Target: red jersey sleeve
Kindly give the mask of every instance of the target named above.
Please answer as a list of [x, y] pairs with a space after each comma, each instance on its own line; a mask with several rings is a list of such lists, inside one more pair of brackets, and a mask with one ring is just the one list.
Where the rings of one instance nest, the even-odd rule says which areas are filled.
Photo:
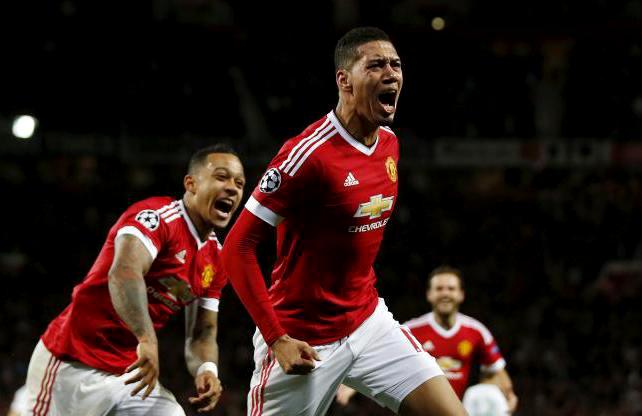
[[154, 260], [158, 253], [162, 249], [168, 235], [167, 230], [167, 224], [162, 220], [158, 211], [154, 209], [143, 201], [133, 205], [127, 209], [119, 219], [115, 226], [116, 232], [115, 240], [122, 235], [132, 235], [138, 238], [142, 242]]
[[255, 215], [273, 226], [278, 225], [282, 220], [290, 215], [297, 205], [305, 201], [306, 195], [305, 189], [310, 189], [315, 186], [315, 162], [308, 152], [313, 147], [307, 142], [308, 138], [302, 139], [295, 138], [286, 142], [268, 166], [266, 171], [246, 204], [246, 208]]
[[494, 338], [488, 329], [483, 324], [481, 329], [482, 339], [482, 344], [480, 351], [480, 364], [483, 371], [494, 373], [504, 368], [506, 364], [504, 359]]

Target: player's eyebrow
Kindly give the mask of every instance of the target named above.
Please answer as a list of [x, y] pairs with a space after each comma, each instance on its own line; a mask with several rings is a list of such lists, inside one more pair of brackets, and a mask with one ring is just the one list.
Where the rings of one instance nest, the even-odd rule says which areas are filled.
[[[225, 167], [220, 166], [214, 168], [213, 174], [222, 173], [236, 178], [245, 181], [245, 177], [244, 173], [240, 173], [235, 174]], [[221, 172], [218, 171], [223, 171]]]
[[367, 62], [368, 64], [373, 63], [383, 63], [388, 62], [392, 64], [398, 64], [402, 61], [401, 60], [398, 56], [392, 57], [376, 56], [368, 59]]

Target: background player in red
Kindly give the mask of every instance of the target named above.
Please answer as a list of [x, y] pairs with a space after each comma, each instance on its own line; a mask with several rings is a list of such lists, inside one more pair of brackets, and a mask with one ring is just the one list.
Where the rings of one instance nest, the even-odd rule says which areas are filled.
[[[459, 312], [459, 308], [464, 300], [464, 292], [461, 270], [448, 266], [440, 266], [431, 272], [427, 281], [426, 297], [433, 311], [404, 323], [428, 353], [434, 356], [459, 397], [462, 398], [469, 383], [470, 372], [474, 364], [481, 365], [481, 377], [484, 383], [496, 384], [504, 394], [511, 410], [514, 411], [517, 405], [517, 397], [514, 393], [511, 380], [505, 368], [506, 364], [490, 331], [480, 322], [473, 318]], [[337, 395], [337, 401], [344, 406], [355, 392], [342, 385]]]
[[[434, 356], [459, 397], [463, 397], [469, 383], [470, 373], [473, 365], [481, 365], [481, 381], [486, 384], [496, 384], [504, 394], [511, 412], [516, 410], [518, 399], [514, 392], [511, 379], [505, 368], [506, 363], [490, 331], [479, 321], [458, 311], [465, 298], [461, 270], [448, 266], [440, 266], [431, 272], [427, 281], [426, 297], [433, 311], [404, 323], [428, 353]], [[346, 404], [355, 391], [342, 386], [337, 395], [337, 401], [342, 404]]]
[[[285, 143], [271, 163], [227, 238], [223, 256], [231, 283], [260, 330], [254, 335], [255, 368], [248, 397], [248, 415], [323, 415], [329, 407], [339, 384], [344, 382], [396, 412], [406, 415], [463, 415], [465, 411], [434, 359], [423, 351], [417, 341], [391, 315], [377, 293], [373, 265], [397, 196], [398, 141], [389, 126], [393, 121], [403, 81], [400, 57], [387, 35], [377, 28], [356, 28], [342, 37], [335, 48], [335, 73], [339, 96], [336, 108]], [[268, 293], [257, 260], [257, 245], [271, 236], [272, 226], [277, 228], [277, 256]]]
[[213, 409], [222, 391], [217, 372], [218, 350], [216, 335], [219, 298], [226, 279], [220, 260], [220, 246], [213, 229], [226, 227], [242, 198], [245, 178], [242, 164], [231, 148], [223, 145], [216, 145], [196, 152], [192, 157], [184, 181], [185, 192], [181, 200], [165, 197], [154, 197], [135, 203], [125, 211], [110, 230], [100, 253], [85, 279], [74, 288], [71, 303], [49, 326], [35, 349], [30, 362], [26, 384], [29, 414], [40, 415], [185, 415], [172, 393], [158, 383], [159, 367], [157, 331], [177, 312], [186, 306], [186, 357], [188, 369], [195, 378], [197, 395], [189, 400], [203, 412]]

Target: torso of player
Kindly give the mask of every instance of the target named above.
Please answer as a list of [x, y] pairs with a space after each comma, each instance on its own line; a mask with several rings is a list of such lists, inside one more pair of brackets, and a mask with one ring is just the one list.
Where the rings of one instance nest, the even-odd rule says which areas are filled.
[[[468, 384], [471, 369], [474, 364], [492, 364], [491, 362], [483, 363], [482, 359], [483, 351], [487, 348], [483, 333], [485, 329], [474, 319], [462, 314], [458, 314], [455, 325], [449, 329], [442, 328], [436, 321], [433, 314], [430, 313], [405, 323], [412, 333], [422, 345], [424, 349], [434, 357], [450, 382], [453, 388], [461, 399]], [[495, 351], [496, 357], [486, 358], [495, 361], [500, 359], [499, 350]], [[496, 349], [491, 337], [492, 344], [491, 348]]]
[[154, 259], [150, 269], [144, 278], [148, 296], [148, 309], [156, 331], [164, 326], [170, 317], [192, 302], [201, 297], [218, 299], [226, 281], [219, 258], [220, 246], [214, 234], [210, 234], [206, 241], [201, 241], [181, 202], [164, 197], [148, 199], [132, 205], [120, 218], [110, 231], [99, 255], [85, 279], [74, 288], [71, 304], [50, 325], [43, 337], [46, 346], [59, 358], [80, 361], [92, 367], [112, 372], [122, 371], [135, 357], [136, 339], [116, 313], [111, 301], [108, 286], [108, 273], [114, 257], [114, 242], [120, 234], [134, 235], [143, 243]]
[[[279, 196], [263, 195], [260, 185], [253, 195], [258, 201], [285, 218], [277, 227], [277, 260], [273, 273], [270, 294], [275, 309], [288, 333], [315, 344], [331, 342], [344, 336], [356, 328], [375, 308], [378, 296], [375, 288], [376, 278], [372, 267], [380, 246], [385, 228], [396, 204], [398, 179], [397, 169], [398, 153], [397, 139], [389, 129], [380, 127], [378, 139], [371, 147], [367, 147], [350, 136], [331, 113], [307, 129], [299, 136], [286, 143], [270, 166], [278, 171], [284, 183], [291, 181], [298, 184], [288, 189], [287, 206], [283, 205]], [[306, 156], [307, 150], [320, 142], [319, 146]]]

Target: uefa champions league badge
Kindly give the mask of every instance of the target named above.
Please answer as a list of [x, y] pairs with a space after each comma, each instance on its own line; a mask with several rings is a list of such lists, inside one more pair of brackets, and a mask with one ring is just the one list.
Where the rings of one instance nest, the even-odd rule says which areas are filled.
[[259, 190], [264, 193], [272, 193], [276, 191], [280, 187], [281, 183], [281, 175], [277, 168], [271, 168], [265, 173], [260, 182], [259, 186]]
[[153, 231], [157, 229], [160, 223], [159, 215], [153, 210], [141, 210], [137, 215], [135, 219], [140, 223], [146, 228], [151, 231]]

